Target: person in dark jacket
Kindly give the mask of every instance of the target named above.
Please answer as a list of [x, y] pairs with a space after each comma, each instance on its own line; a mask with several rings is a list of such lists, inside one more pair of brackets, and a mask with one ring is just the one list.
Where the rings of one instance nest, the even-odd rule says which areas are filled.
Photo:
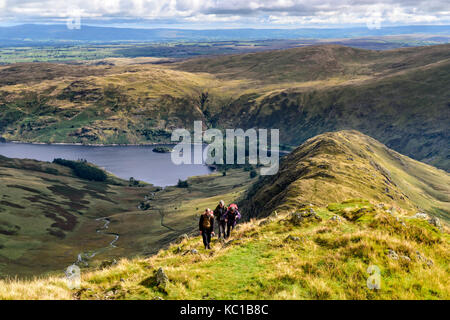
[[226, 225], [227, 223], [226, 237], [224, 238], [228, 239], [230, 236], [231, 232], [234, 228], [237, 222], [241, 217], [241, 216], [240, 212], [239, 212], [236, 204], [231, 204], [228, 208], [227, 212], [226, 213]]
[[214, 215], [218, 226], [218, 238], [221, 239], [221, 238], [225, 238], [226, 226], [226, 213], [227, 209], [224, 204], [225, 204], [223, 200], [220, 200], [220, 201], [218, 205], [214, 211]]
[[211, 249], [210, 243], [211, 241], [211, 236], [214, 235], [214, 216], [212, 211], [208, 207], [200, 217], [199, 224], [199, 229], [203, 239], [203, 243], [205, 247], [205, 249]]

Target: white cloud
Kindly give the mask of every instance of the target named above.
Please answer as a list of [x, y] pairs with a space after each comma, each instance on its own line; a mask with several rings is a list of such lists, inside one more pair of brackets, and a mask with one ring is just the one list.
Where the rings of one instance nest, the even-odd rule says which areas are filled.
[[91, 19], [110, 21], [128, 19], [128, 20], [165, 21], [169, 23], [188, 24], [193, 23], [214, 22], [221, 23], [225, 25], [229, 22], [244, 25], [261, 25], [261, 21], [267, 24], [292, 26], [310, 24], [326, 25], [335, 24], [365, 24], [368, 20], [374, 17], [385, 24], [446, 23], [450, 23], [450, 5], [448, 0], [380, 0], [374, 2], [366, 0], [72, 0], [0, 0], [0, 19], [20, 22], [25, 21], [32, 21], [45, 22], [59, 21], [66, 16], [69, 8], [77, 8], [82, 14], [82, 18], [87, 22]]

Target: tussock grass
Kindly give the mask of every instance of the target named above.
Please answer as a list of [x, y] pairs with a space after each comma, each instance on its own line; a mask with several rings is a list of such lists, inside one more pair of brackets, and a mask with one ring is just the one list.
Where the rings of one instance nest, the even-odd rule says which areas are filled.
[[[448, 258], [449, 244], [447, 231], [442, 232], [436, 231], [437, 242], [429, 243], [412, 235], [415, 225], [408, 220], [400, 230], [396, 226], [397, 219], [381, 208], [376, 208], [371, 223], [344, 220], [340, 223], [328, 219], [334, 213], [324, 208], [313, 208], [324, 220], [307, 222], [296, 226], [291, 224], [288, 212], [281, 213], [266, 224], [260, 226], [260, 220], [252, 220], [242, 224], [235, 230], [229, 243], [223, 244], [213, 239], [213, 249], [209, 251], [203, 250], [200, 237], [193, 237], [171, 246], [152, 257], [129, 260], [124, 258], [115, 266], [101, 270], [84, 273], [81, 290], [68, 291], [61, 279], [36, 280], [31, 282], [9, 282], [7, 290], [0, 291], [0, 298], [38, 298], [41, 291], [42, 297], [63, 299], [72, 297], [84, 299], [291, 299], [450, 299]], [[377, 265], [381, 271], [381, 290], [371, 290], [366, 287], [368, 265]], [[160, 266], [169, 278], [169, 282], [164, 288], [158, 285], [155, 275]], [[354, 207], [354, 201], [338, 204], [341, 209]], [[394, 260], [388, 256], [389, 250], [394, 250], [401, 258]], [[417, 252], [434, 262], [430, 265], [418, 258]], [[286, 240], [287, 235], [298, 237], [298, 241]], [[190, 254], [192, 248], [198, 250], [198, 254]]]

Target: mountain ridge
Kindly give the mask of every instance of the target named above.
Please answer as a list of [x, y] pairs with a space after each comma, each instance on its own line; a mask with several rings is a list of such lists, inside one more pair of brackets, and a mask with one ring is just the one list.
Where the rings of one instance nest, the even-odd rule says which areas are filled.
[[340, 202], [354, 198], [360, 198], [392, 205], [402, 209], [432, 212], [449, 221], [450, 215], [450, 175], [444, 171], [408, 158], [388, 148], [374, 139], [353, 130], [346, 130], [322, 134], [308, 140], [291, 153], [282, 159], [279, 172], [275, 175], [261, 178], [249, 193], [242, 204], [249, 217], [264, 217], [275, 211], [288, 211], [292, 208], [312, 205], [323, 206], [330, 202]]

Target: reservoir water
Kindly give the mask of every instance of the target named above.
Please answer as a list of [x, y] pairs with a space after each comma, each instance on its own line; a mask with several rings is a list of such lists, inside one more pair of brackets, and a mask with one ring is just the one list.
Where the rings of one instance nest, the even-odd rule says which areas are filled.
[[33, 159], [43, 161], [53, 161], [54, 158], [61, 158], [71, 160], [85, 159], [101, 167], [119, 177], [125, 179], [132, 177], [159, 186], [175, 185], [179, 178], [183, 180], [191, 176], [202, 175], [211, 173], [211, 169], [204, 164], [189, 164], [176, 165], [171, 162], [171, 153], [157, 153], [152, 151], [155, 146], [98, 146], [64, 145], [32, 144], [17, 143], [0, 143], [0, 155], [12, 158]]

